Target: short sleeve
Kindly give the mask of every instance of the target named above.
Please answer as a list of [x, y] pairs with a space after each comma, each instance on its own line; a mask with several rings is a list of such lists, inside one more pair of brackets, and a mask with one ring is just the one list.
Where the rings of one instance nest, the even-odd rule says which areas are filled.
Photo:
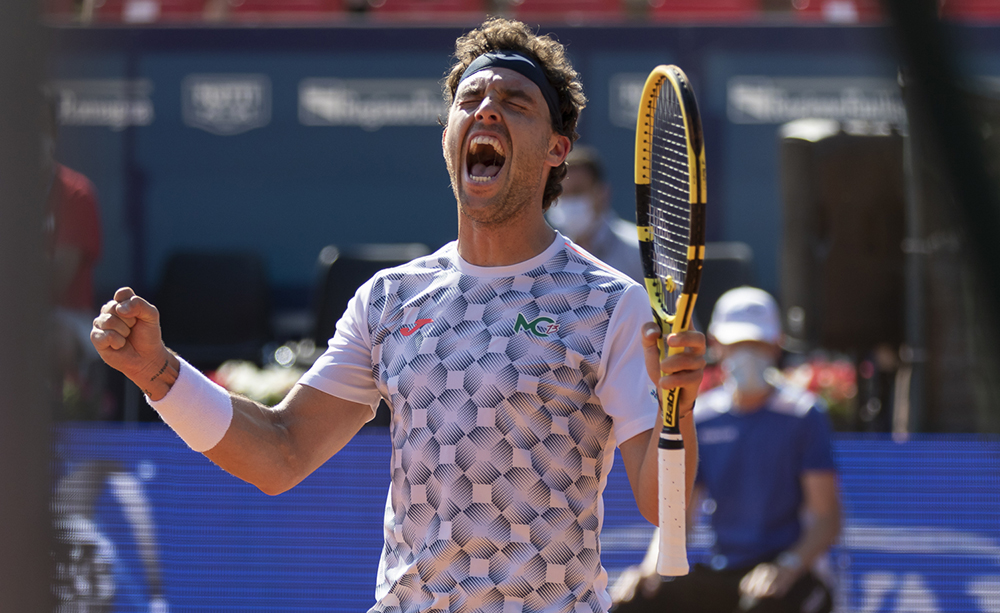
[[619, 444], [655, 426], [658, 407], [654, 385], [647, 374], [640, 336], [642, 324], [653, 320], [647, 297], [642, 287], [637, 285], [630, 285], [623, 294], [610, 321], [602, 361], [602, 373], [595, 391], [608, 415], [613, 419], [616, 443]]
[[830, 424], [825, 411], [819, 406], [814, 406], [804, 415], [803, 457], [802, 471], [820, 471], [835, 470], [836, 466], [833, 459]]
[[370, 280], [361, 286], [349, 302], [344, 314], [337, 323], [334, 337], [329, 340], [328, 348], [305, 374], [300, 378], [299, 383], [340, 398], [372, 407], [372, 419], [381, 398], [373, 377], [372, 351], [367, 321], [369, 301], [373, 281]]

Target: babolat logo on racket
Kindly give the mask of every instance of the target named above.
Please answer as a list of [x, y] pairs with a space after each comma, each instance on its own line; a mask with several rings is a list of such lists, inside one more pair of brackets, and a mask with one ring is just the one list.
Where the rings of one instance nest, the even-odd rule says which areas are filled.
[[538, 337], [546, 337], [558, 331], [559, 326], [552, 318], [541, 316], [529, 322], [523, 314], [519, 313], [514, 328], [515, 333], [526, 330]]
[[667, 427], [672, 427], [676, 425], [676, 409], [673, 408], [677, 405], [679, 388], [673, 388], [666, 391], [666, 403], [664, 409], [664, 425]]

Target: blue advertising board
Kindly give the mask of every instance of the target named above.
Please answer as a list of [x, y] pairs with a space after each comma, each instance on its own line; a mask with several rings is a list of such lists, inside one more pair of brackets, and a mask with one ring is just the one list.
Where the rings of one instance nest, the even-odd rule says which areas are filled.
[[[290, 492], [271, 498], [229, 475], [189, 449], [164, 425], [78, 425], [62, 426], [57, 435], [56, 460], [62, 486], [97, 462], [112, 466], [92, 485], [96, 496], [91, 510], [56, 506], [57, 523], [73, 512], [87, 529], [76, 529], [75, 537], [101, 544], [94, 556], [105, 561], [104, 587], [115, 612], [149, 611], [149, 565], [160, 568], [163, 599], [172, 611], [364, 611], [373, 604], [375, 576], [382, 545], [382, 515], [388, 490], [390, 445], [386, 429], [368, 426], [337, 455]], [[835, 457], [840, 471], [845, 521], [840, 543], [829, 559], [840, 611], [872, 613], [996, 612], [1000, 598], [1000, 441], [995, 438], [926, 436], [899, 443], [886, 436], [840, 436], [835, 442]], [[602, 560], [613, 582], [625, 568], [641, 561], [653, 529], [638, 513], [619, 457], [605, 489], [605, 519], [602, 535]], [[705, 555], [706, 536], [699, 530], [690, 550], [693, 561]], [[142, 532], [144, 508], [153, 531]], [[143, 544], [153, 546], [152, 564], [143, 552]]]

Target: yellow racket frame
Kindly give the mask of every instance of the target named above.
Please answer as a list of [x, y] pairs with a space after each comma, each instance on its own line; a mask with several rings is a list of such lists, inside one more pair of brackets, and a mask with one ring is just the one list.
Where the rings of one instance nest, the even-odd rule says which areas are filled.
[[[672, 65], [659, 65], [651, 72], [645, 83], [640, 101], [636, 130], [635, 181], [637, 189], [637, 210], [638, 236], [643, 253], [645, 284], [654, 314], [661, 328], [662, 336], [659, 344], [662, 358], [664, 354], [664, 340], [668, 334], [690, 329], [704, 257], [704, 211], [707, 201], [704, 145], [696, 100], [685, 75], [680, 68]], [[673, 315], [668, 314], [666, 294], [673, 291], [673, 279], [659, 279], [652, 267], [652, 246], [654, 234], [647, 214], [644, 219], [640, 209], [648, 211], [652, 166], [652, 131], [658, 97], [662, 87], [671, 87], [680, 103], [688, 153], [689, 196], [692, 209], [687, 274]], [[661, 398], [664, 426], [672, 430], [678, 427], [677, 417], [678, 389], [671, 389]], [[670, 348], [667, 355], [681, 352], [682, 348]]]

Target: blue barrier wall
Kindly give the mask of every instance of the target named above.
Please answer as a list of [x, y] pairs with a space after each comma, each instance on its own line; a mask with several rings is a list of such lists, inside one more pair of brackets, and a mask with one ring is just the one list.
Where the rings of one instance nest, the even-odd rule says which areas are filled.
[[[58, 157], [91, 177], [100, 192], [107, 249], [96, 275], [102, 292], [124, 283], [152, 289], [167, 254], [177, 248], [249, 249], [264, 255], [274, 285], [301, 297], [312, 282], [316, 257], [323, 245], [421, 241], [434, 248], [455, 237], [456, 213], [440, 151], [436, 83], [446, 70], [458, 27], [377, 28], [344, 26], [331, 28], [54, 29], [53, 84], [60, 95], [63, 128]], [[580, 125], [583, 140], [599, 147], [607, 158], [615, 208], [627, 219], [633, 216], [632, 174], [634, 106], [644, 75], [658, 63], [677, 63], [687, 70], [702, 105], [708, 152], [709, 240], [743, 240], [755, 249], [757, 283], [777, 293], [781, 227], [777, 128], [787, 120], [811, 116], [898, 122], [901, 118], [890, 32], [879, 26], [758, 26], [744, 27], [545, 27], [566, 44], [591, 100]], [[997, 27], [963, 26], [957, 33], [974, 75], [1000, 76], [1000, 31]]]
[[[152, 510], [166, 599], [172, 611], [362, 611], [372, 604], [375, 574], [382, 545], [381, 522], [388, 487], [390, 446], [386, 429], [366, 427], [346, 448], [292, 491], [273, 498], [228, 475], [186, 447], [162, 423], [139, 426], [69, 425], [59, 430], [56, 459], [63, 477], [88, 462], [111, 461], [142, 483], [131, 495], [143, 497]], [[840, 545], [830, 558], [837, 581], [841, 610], [871, 613], [996, 612], [1000, 594], [1000, 442], [995, 438], [925, 436], [902, 444], [884, 437], [840, 436], [835, 442], [835, 457], [840, 469], [846, 522]], [[619, 457], [606, 486], [602, 559], [612, 578], [641, 559], [653, 529], [639, 516]], [[115, 546], [116, 612], [146, 611], [147, 589], [131, 526], [110, 486], [105, 485], [95, 507], [94, 524]], [[705, 555], [706, 535], [700, 530], [691, 549], [692, 560]]]

